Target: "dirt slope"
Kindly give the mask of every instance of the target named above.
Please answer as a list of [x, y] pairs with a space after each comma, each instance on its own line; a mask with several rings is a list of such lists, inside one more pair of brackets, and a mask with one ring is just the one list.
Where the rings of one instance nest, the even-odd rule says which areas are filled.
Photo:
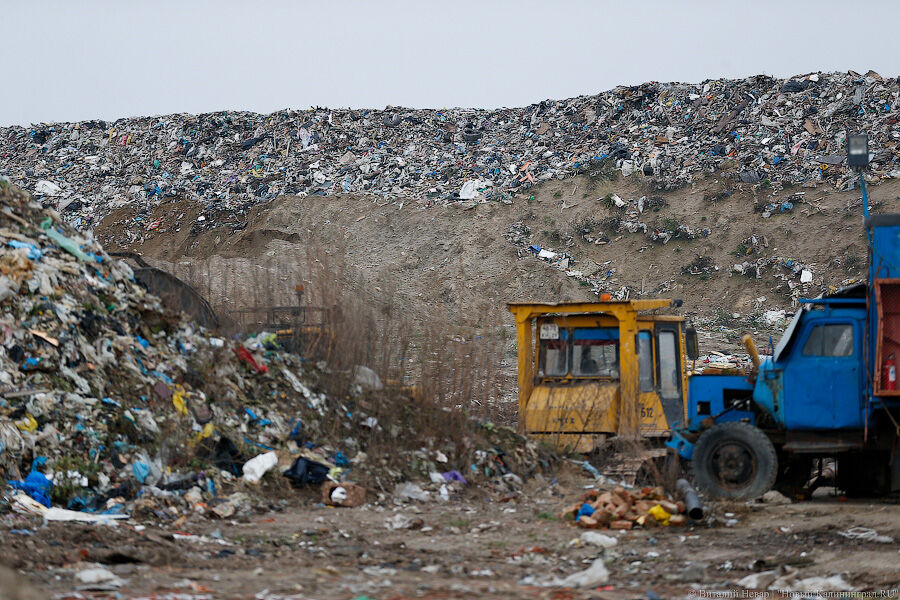
[[[775, 197], [758, 186], [731, 187], [712, 177], [692, 187], [668, 193], [652, 193], [631, 178], [593, 183], [585, 177], [540, 185], [510, 203], [457, 204], [446, 207], [425, 207], [424, 201], [381, 203], [367, 196], [305, 197], [285, 196], [252, 210], [243, 229], [223, 225], [195, 235], [190, 228], [199, 215], [185, 203], [163, 204], [142, 221], [158, 225], [134, 240], [120, 233], [134, 224], [135, 212], [125, 208], [105, 218], [96, 234], [109, 248], [134, 250], [198, 286], [214, 304], [228, 308], [266, 301], [287, 302], [297, 281], [308, 277], [310, 245], [343, 255], [370, 283], [364, 294], [394, 293], [398, 303], [413, 312], [440, 310], [470, 314], [514, 300], [558, 301], [596, 298], [592, 290], [617, 293], [626, 285], [630, 296], [662, 296], [683, 298], [686, 314], [731, 327], [759, 328], [761, 310], [791, 309], [792, 295], [811, 295], [864, 278], [865, 249], [859, 191], [836, 192], [827, 187], [795, 189]], [[682, 226], [694, 231], [710, 230], [694, 239], [673, 238], [665, 244], [614, 226], [614, 219], [629, 220], [628, 208], [608, 207], [610, 193], [632, 202], [644, 195], [663, 207], [646, 210], [635, 219], [652, 227]], [[800, 284], [800, 273], [765, 264], [759, 278], [730, 271], [736, 263], [760, 260], [798, 263], [813, 273], [812, 283]], [[877, 212], [900, 211], [900, 184], [891, 182], [871, 189], [871, 199]], [[526, 247], [535, 245], [570, 254], [569, 272], [580, 271], [582, 276], [568, 276], [562, 269], [536, 258]], [[765, 218], [757, 207], [791, 198], [794, 209]], [[514, 242], [508, 234], [513, 223], [523, 223], [531, 233]], [[744, 242], [756, 234], [758, 254]], [[600, 245], [585, 240], [605, 236], [610, 242]], [[258, 299], [260, 287], [267, 289], [263, 300]]]

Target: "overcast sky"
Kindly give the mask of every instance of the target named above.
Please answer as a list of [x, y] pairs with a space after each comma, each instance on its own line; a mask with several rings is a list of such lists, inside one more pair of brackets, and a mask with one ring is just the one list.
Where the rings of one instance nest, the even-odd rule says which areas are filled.
[[870, 1], [637, 1], [409, 1], [179, 1], [0, 0], [3, 39], [0, 43], [0, 125], [238, 109], [269, 112], [283, 108], [334, 107], [479, 107], [520, 106], [548, 98], [563, 98], [651, 80], [696, 82], [715, 77], [741, 77], [761, 73], [783, 77], [816, 70], [875, 70], [885, 76], [900, 76], [900, 1]]

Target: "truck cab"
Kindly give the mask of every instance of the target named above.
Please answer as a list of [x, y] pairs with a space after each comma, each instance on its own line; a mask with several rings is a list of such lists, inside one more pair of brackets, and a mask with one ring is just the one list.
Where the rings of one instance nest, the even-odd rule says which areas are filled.
[[769, 357], [760, 358], [750, 337], [744, 337], [755, 367], [746, 374], [692, 376], [689, 383], [688, 421], [676, 429], [668, 445], [691, 464], [697, 487], [711, 496], [745, 499], [759, 496], [775, 485], [790, 490], [809, 480], [815, 459], [831, 458], [837, 460], [836, 485], [850, 495], [868, 495], [900, 490], [900, 393], [892, 367], [895, 354], [900, 356], [900, 215], [876, 215], [865, 219], [865, 231], [868, 244], [868, 280], [818, 298], [800, 299], [794, 317]]
[[757, 377], [759, 384], [754, 389], [753, 400], [774, 422], [777, 428], [783, 429], [791, 435], [801, 432], [856, 430], [861, 433], [865, 422], [866, 372], [864, 360], [864, 343], [866, 319], [865, 297], [857, 298], [832, 298], [809, 301], [799, 310], [770, 358], [761, 361]]

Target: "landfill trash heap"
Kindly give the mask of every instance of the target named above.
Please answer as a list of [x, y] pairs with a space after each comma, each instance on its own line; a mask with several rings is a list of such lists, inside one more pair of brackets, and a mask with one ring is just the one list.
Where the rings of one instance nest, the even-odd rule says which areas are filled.
[[538, 182], [584, 173], [596, 177], [634, 174], [650, 181], [656, 190], [678, 189], [707, 174], [776, 189], [790, 185], [827, 183], [843, 189], [854, 184], [844, 159], [846, 131], [864, 131], [870, 135], [871, 181], [900, 176], [898, 153], [900, 94], [897, 80], [874, 73], [849, 73], [813, 73], [784, 80], [761, 75], [735, 80], [721, 79], [695, 84], [652, 82], [564, 100], [547, 100], [521, 108], [423, 110], [389, 107], [383, 110], [328, 109], [284, 110], [267, 115], [245, 112], [218, 112], [194, 116], [186, 114], [0, 128], [0, 175], [38, 195], [80, 229], [92, 228], [111, 210], [133, 204], [143, 218], [155, 204], [177, 198], [196, 201], [202, 210], [194, 227], [201, 229], [223, 223], [239, 227], [249, 207], [285, 194], [326, 196], [348, 192], [374, 194], [390, 199], [416, 198], [425, 204], [508, 199], [511, 195]]
[[[384, 398], [382, 392], [356, 384], [338, 401], [322, 390], [320, 375], [329, 368], [260, 341], [274, 336], [226, 340], [191, 324], [183, 314], [171, 312], [135, 281], [130, 266], [107, 255], [91, 236], [79, 232], [16, 187], [0, 182], [0, 413], [0, 511], [6, 503], [19, 511], [82, 521], [86, 515], [142, 514], [154, 519], [174, 518], [185, 511], [225, 517], [251, 509], [251, 501], [268, 483], [322, 484], [325, 502], [352, 507], [365, 501], [365, 485], [383, 489], [416, 475], [436, 481], [435, 473], [445, 472], [434, 486], [445, 499], [471, 481], [499, 487], [504, 493], [527, 477], [542, 467], [536, 447], [507, 428], [469, 419], [462, 438], [433, 437], [425, 444], [401, 416], [388, 423], [396, 402], [417, 402], [418, 411], [428, 410], [424, 400]], [[407, 406], [399, 413], [415, 413]]]

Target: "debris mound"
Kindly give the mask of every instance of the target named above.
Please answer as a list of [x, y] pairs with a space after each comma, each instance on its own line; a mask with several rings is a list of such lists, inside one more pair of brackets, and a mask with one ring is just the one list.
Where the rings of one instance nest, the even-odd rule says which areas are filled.
[[448, 420], [440, 406], [399, 390], [377, 389], [354, 383], [346, 395], [330, 395], [320, 379], [330, 367], [281, 350], [266, 332], [244, 340], [222, 339], [171, 311], [136, 281], [128, 264], [110, 257], [90, 235], [78, 231], [16, 187], [0, 183], [0, 346], [0, 490], [19, 511], [70, 517], [58, 507], [101, 514], [137, 513], [156, 518], [175, 518], [180, 509], [226, 517], [249, 507], [259, 483], [282, 473], [296, 485], [346, 482], [336, 494], [330, 487], [328, 498], [339, 505], [358, 505], [366, 495], [347, 481], [348, 477], [381, 490], [400, 480], [439, 471], [448, 475], [441, 496], [457, 490], [455, 481], [473, 481], [507, 487], [541, 467], [536, 447], [505, 427], [463, 418], [463, 429], [425, 441], [404, 416], [431, 411]]
[[[761, 75], [734, 80], [716, 79], [696, 84], [651, 82], [563, 100], [547, 100], [521, 108], [420, 110], [397, 107], [375, 110], [326, 109], [284, 110], [267, 115], [232, 111], [196, 115], [180, 114], [151, 117], [0, 128], [0, 175], [35, 193], [72, 223], [88, 229], [115, 208], [135, 204], [140, 215], [149, 215], [151, 206], [175, 198], [196, 200], [202, 212], [191, 226], [199, 230], [223, 221], [239, 228], [251, 206], [284, 195], [372, 194], [390, 199], [415, 198], [426, 204], [502, 200], [539, 182], [584, 173], [594, 180], [633, 176], [646, 179], [656, 190], [679, 189], [710, 173], [728, 180], [774, 190], [787, 186], [825, 183], [843, 189], [853, 185], [852, 173], [844, 163], [846, 131], [864, 131], [870, 133], [871, 181], [900, 176], [896, 147], [900, 93], [897, 79], [852, 72], [812, 73], [783, 80]], [[159, 223], [139, 221], [134, 234]]]

